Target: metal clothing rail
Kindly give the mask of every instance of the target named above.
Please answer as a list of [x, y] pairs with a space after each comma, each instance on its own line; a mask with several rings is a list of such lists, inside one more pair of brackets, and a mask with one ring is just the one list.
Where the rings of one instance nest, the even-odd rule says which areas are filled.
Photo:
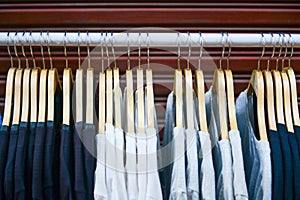
[[[85, 32], [79, 34], [76, 32], [52, 32], [46, 33], [48, 32], [9, 32], [9, 37], [7, 32], [0, 32], [0, 46], [13, 45], [35, 45], [64, 46], [62, 45], [71, 46], [75, 46], [79, 45], [84, 46], [88, 44], [92, 46], [97, 46], [103, 44], [105, 41], [108, 46], [112, 42], [115, 47], [124, 47], [130, 45], [130, 47], [137, 47], [140, 45], [144, 48], [148, 43], [152, 47], [176, 47], [180, 41], [180, 47], [184, 46], [199, 47], [200, 43], [200, 33], [191, 33], [189, 38], [187, 33], [180, 33], [174, 32], [164, 33], [152, 32], [147, 35], [145, 32], [137, 33], [139, 32], [130, 32], [112, 33], [114, 34], [97, 33], [93, 32], [88, 34]], [[288, 34], [281, 35], [277, 34], [273, 34], [273, 38], [270, 33], [263, 34], [264, 38], [262, 40], [262, 34], [243, 34], [229, 33], [228, 36], [232, 47], [262, 47], [264, 42], [266, 46], [271, 46], [275, 42], [277, 46], [281, 43], [286, 44], [293, 40], [294, 47], [300, 47], [300, 34], [291, 34], [291, 40]], [[224, 43], [225, 33], [223, 38], [222, 33], [202, 33], [202, 43], [204, 47], [211, 46], [222, 46]]]

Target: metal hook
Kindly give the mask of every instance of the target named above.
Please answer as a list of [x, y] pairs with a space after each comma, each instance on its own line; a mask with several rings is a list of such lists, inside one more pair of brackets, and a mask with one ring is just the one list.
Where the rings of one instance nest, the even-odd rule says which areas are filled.
[[81, 64], [80, 49], [80, 39], [81, 39], [80, 35], [80, 31], [78, 31], [77, 42], [77, 47], [78, 61], [78, 67], [79, 71], [81, 68]]
[[191, 49], [191, 43], [190, 32], [188, 32], [188, 52], [187, 65], [187, 69], [190, 69], [190, 63]]
[[128, 63], [128, 70], [130, 70], [130, 43], [129, 32], [127, 32], [127, 36], [128, 48], [127, 52], [128, 56], [127, 65]]
[[16, 56], [18, 60], [18, 68], [21, 69], [21, 61], [17, 53], [16, 43], [16, 39], [18, 32], [16, 32], [14, 38], [14, 51]]
[[227, 70], [229, 70], [229, 62], [230, 58], [229, 60], [231, 53], [231, 41], [229, 37], [229, 35], [230, 34], [226, 33], [227, 37], [227, 42], [229, 49], [228, 48], [227, 62]]
[[90, 69], [90, 65], [91, 67], [90, 62], [90, 45], [89, 47], [90, 41], [89, 33], [88, 30], [86, 34], [87, 38], [86, 36], [87, 49], [88, 63], [88, 69]]
[[108, 35], [106, 31], [106, 34], [104, 38], [105, 46], [106, 50], [107, 58], [108, 65], [107, 65], [110, 70], [110, 58], [108, 48], [107, 39]]
[[115, 53], [113, 43], [114, 43], [113, 38], [114, 40], [113, 36], [113, 32], [111, 32], [111, 37], [110, 42], [111, 40], [111, 46], [113, 55], [114, 65], [115, 70], [117, 67]]
[[10, 36], [10, 32], [8, 32], [7, 35], [7, 48], [8, 54], [10, 58], [11, 68], [13, 68], [13, 58], [11, 54], [9, 43], [10, 38], [9, 34]]
[[149, 33], [147, 33], [147, 68], [150, 69], [150, 44]]
[[32, 31], [30, 31], [30, 43], [29, 41], [30, 53], [32, 58], [34, 69], [36, 69], [36, 63], [35, 58], [33, 54], [32, 43]]
[[203, 39], [202, 34], [203, 33], [199, 32], [199, 36], [200, 50], [199, 58], [198, 63], [198, 69], [201, 70], [201, 60], [203, 52]]
[[279, 59], [281, 55], [282, 51], [282, 37], [281, 33], [277, 33], [279, 34], [279, 42], [280, 48], [278, 56], [276, 60], [276, 71], [278, 71], [278, 65]]
[[223, 31], [221, 34], [222, 34], [221, 42], [222, 44], [222, 49], [221, 56], [219, 62], [219, 70], [222, 70], [222, 61], [224, 57], [225, 49], [225, 39]]
[[43, 33], [41, 30], [40, 34], [40, 38], [41, 44], [40, 42], [41, 51], [42, 61], [43, 69], [47, 68], [45, 66], [45, 64], [44, 54], [42, 42], [43, 38]]
[[259, 59], [258, 60], [258, 64], [257, 69], [259, 72], [260, 68], [260, 64], [265, 52], [265, 38], [263, 33], [261, 33], [262, 39], [262, 44], [263, 46], [262, 53]]
[[22, 35], [21, 42], [21, 46], [22, 54], [26, 61], [26, 68], [29, 69], [29, 62], [24, 50], [24, 40], [25, 30]]
[[49, 57], [50, 67], [51, 71], [53, 69], [53, 65], [51, 53], [50, 49], [49, 40], [50, 40], [49, 35], [49, 31], [47, 31], [47, 48]]
[[282, 59], [282, 72], [284, 69], [284, 62], [287, 55], [288, 44], [287, 46], [288, 42], [286, 38], [284, 32], [283, 34], [283, 40], [285, 47], [285, 51], [284, 55]]
[[138, 50], [138, 69], [142, 68], [141, 67], [141, 34], [139, 31], [138, 40], [139, 45]]
[[178, 58], [177, 62], [178, 66], [178, 70], [180, 70], [181, 69], [180, 64], [180, 42], [181, 44], [180, 38], [180, 34], [178, 31], [177, 38], [178, 52]]
[[288, 66], [290, 69], [291, 65], [291, 59], [293, 55], [294, 51], [294, 42], [291, 34], [289, 32], [289, 39], [290, 37], [289, 42], [291, 45], [291, 53], [288, 59]]
[[270, 61], [274, 56], [275, 54], [276, 43], [275, 40], [273, 33], [271, 31], [270, 35], [271, 33], [272, 41], [272, 45], [273, 47], [272, 54], [268, 60], [267, 61], [267, 71], [269, 71]]
[[66, 37], [67, 34], [65, 30], [64, 37], [64, 53], [66, 60], [66, 67], [68, 70], [68, 61], [67, 50], [66, 46], [67, 40], [67, 35]]
[[103, 43], [103, 34], [101, 31], [101, 38], [100, 36], [101, 46], [101, 69], [103, 70], [101, 70], [103, 74], [104, 72], [104, 58]]

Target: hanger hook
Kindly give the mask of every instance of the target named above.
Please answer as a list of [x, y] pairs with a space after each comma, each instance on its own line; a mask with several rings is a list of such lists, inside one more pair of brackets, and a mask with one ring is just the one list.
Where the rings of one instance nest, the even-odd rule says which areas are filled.
[[278, 71], [278, 65], [279, 59], [282, 53], [282, 34], [280, 33], [278, 33], [279, 37], [279, 42], [280, 48], [279, 53], [276, 60], [276, 71]]
[[26, 68], [29, 69], [29, 62], [27, 57], [25, 53], [24, 46], [24, 40], [25, 30], [22, 35], [21, 42], [21, 46], [22, 54], [26, 61]]
[[30, 31], [30, 43], [29, 41], [30, 53], [32, 58], [34, 69], [36, 69], [36, 63], [35, 58], [33, 53], [32, 44], [32, 31]]
[[87, 30], [86, 34], [86, 38], [87, 50], [88, 64], [88, 69], [90, 69], [90, 65], [91, 67], [90, 62], [90, 40], [89, 33]]
[[261, 33], [262, 44], [263, 46], [262, 53], [259, 59], [258, 60], [257, 70], [260, 71], [260, 64], [265, 52], [265, 48], [266, 44], [264, 35], [265, 34]]
[[177, 39], [178, 51], [178, 60], [177, 58], [178, 70], [180, 70], [181, 69], [180, 64], [180, 56], [181, 58], [180, 53], [181, 53], [180, 50], [180, 45], [181, 41], [180, 38], [180, 34], [178, 31], [177, 35]]
[[201, 70], [201, 60], [203, 52], [203, 39], [202, 34], [203, 33], [199, 32], [199, 36], [200, 50], [199, 58], [198, 63], [198, 69]]
[[108, 48], [108, 41], [107, 36], [108, 38], [108, 34], [107, 31], [104, 38], [105, 46], [106, 50], [107, 58], [108, 65], [107, 65], [109, 69], [111, 69], [110, 66], [110, 58]]
[[291, 34], [289, 32], [289, 39], [290, 37], [289, 42], [291, 46], [291, 51], [290, 55], [288, 59], [288, 66], [290, 69], [291, 65], [291, 59], [293, 55], [294, 51], [294, 42]]
[[78, 69], [81, 70], [81, 63], [80, 48], [80, 39], [81, 39], [80, 35], [80, 31], [78, 31], [77, 42], [77, 47], [78, 61]]
[[282, 59], [282, 67], [281, 65], [282, 68], [282, 72], [284, 69], [284, 62], [287, 55], [288, 46], [288, 42], [287, 38], [286, 38], [284, 33], [282, 33], [283, 35], [283, 42], [285, 46], [285, 51], [284, 55]]
[[114, 46], [113, 47], [114, 43], [113, 32], [111, 32], [111, 38], [110, 39], [112, 51], [114, 63], [114, 67], [116, 70], [117, 66], [116, 59], [115, 55]]
[[16, 56], [18, 60], [18, 68], [21, 69], [21, 61], [18, 55], [16, 45], [16, 38], [18, 34], [18, 32], [16, 32], [14, 38], [14, 51]]
[[150, 42], [149, 35], [148, 31], [146, 35], [147, 37], [147, 66], [149, 70], [150, 68]]
[[188, 54], [187, 65], [187, 69], [190, 69], [190, 64], [191, 50], [191, 43], [190, 32], [188, 32]]
[[100, 38], [101, 44], [101, 70], [103, 74], [104, 72], [104, 52], [103, 47], [104, 43], [103, 45], [104, 42], [103, 39], [104, 41], [103, 36], [103, 32], [101, 32], [101, 38], [100, 36], [101, 40]]
[[129, 32], [127, 32], [127, 40], [128, 44], [127, 42], [128, 47], [127, 54], [128, 54], [128, 58], [127, 62], [128, 66], [128, 70], [130, 70], [130, 43]]
[[43, 69], [45, 69], [46, 68], [45, 63], [44, 53], [43, 48], [43, 42], [42, 44], [43, 37], [43, 33], [41, 30], [40, 35], [40, 43], [41, 51], [42, 61]]
[[231, 52], [231, 41], [228, 33], [226, 33], [227, 37], [227, 42], [229, 49], [228, 48], [227, 62], [227, 70], [229, 70], [229, 64]]
[[66, 49], [67, 41], [67, 33], [65, 30], [64, 37], [64, 53], [66, 61], [66, 67], [68, 70], [68, 63], [67, 48]]
[[8, 32], [7, 35], [7, 51], [10, 58], [11, 69], [12, 67], [13, 69], [13, 58], [11, 54], [9, 43], [10, 37], [10, 32]]
[[224, 57], [225, 49], [225, 39], [224, 32], [221, 33], [222, 35], [221, 41], [222, 45], [222, 51], [221, 56], [219, 62], [219, 70], [222, 70], [222, 61]]
[[274, 36], [272, 32], [270, 32], [272, 39], [272, 48], [273, 46], [272, 50], [272, 54], [268, 60], [267, 61], [267, 71], [269, 71], [270, 62], [273, 57], [274, 57], [275, 53], [276, 44]]
[[50, 38], [49, 35], [49, 31], [47, 31], [47, 48], [49, 57], [50, 65], [50, 69], [52, 70], [53, 69], [53, 65], [51, 53], [49, 42]]
[[141, 67], [141, 32], [139, 32], [138, 39], [139, 46], [138, 49], [138, 69], [142, 68]]

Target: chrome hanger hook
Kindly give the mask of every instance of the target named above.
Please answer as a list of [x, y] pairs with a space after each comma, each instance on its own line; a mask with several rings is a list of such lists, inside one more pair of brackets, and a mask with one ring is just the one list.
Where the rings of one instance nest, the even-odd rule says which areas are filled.
[[262, 44], [263, 46], [262, 53], [259, 59], [258, 60], [257, 66], [257, 70], [260, 71], [260, 64], [263, 57], [265, 53], [265, 48], [266, 44], [264, 35], [265, 34], [261, 33]]
[[276, 71], [278, 71], [278, 64], [280, 57], [282, 53], [282, 37], [281, 33], [278, 33], [279, 37], [279, 42], [280, 48], [279, 53], [276, 59]]
[[203, 39], [202, 34], [203, 33], [199, 32], [199, 38], [200, 48], [200, 52], [198, 62], [198, 69], [201, 70], [201, 60], [203, 52]]
[[21, 46], [22, 54], [25, 59], [26, 63], [26, 69], [29, 69], [29, 62], [27, 57], [25, 53], [24, 46], [24, 40], [25, 30], [22, 35], [21, 42]]
[[291, 51], [290, 55], [288, 59], [288, 67], [291, 68], [291, 59], [293, 55], [294, 51], [294, 42], [291, 34], [289, 32], [289, 39], [290, 37], [289, 42], [291, 46]]
[[190, 69], [190, 64], [191, 50], [191, 39], [190, 32], [188, 32], [188, 54], [187, 65], [187, 69]]
[[272, 45], [273, 47], [272, 54], [268, 60], [267, 61], [267, 71], [269, 71], [270, 62], [273, 57], [274, 57], [275, 53], [276, 43], [273, 33], [271, 31], [270, 35], [271, 33], [272, 41]]
[[87, 30], [86, 36], [87, 50], [88, 64], [88, 68], [89, 70], [91, 66], [90, 61], [90, 45], [89, 47], [90, 43], [90, 40], [89, 33]]
[[288, 49], [288, 42], [287, 38], [286, 38], [284, 33], [282, 33], [283, 37], [283, 42], [285, 46], [285, 50], [284, 55], [282, 59], [282, 67], [281, 65], [282, 68], [282, 72], [284, 69], [284, 62], [287, 55]]
[[78, 69], [81, 70], [81, 62], [80, 47], [80, 39], [81, 39], [80, 35], [80, 31], [78, 31], [77, 42], [77, 47], [78, 61]]
[[47, 46], [49, 58], [50, 66], [51, 71], [53, 69], [53, 65], [51, 53], [49, 42], [50, 42], [49, 39], [50, 41], [49, 35], [49, 31], [47, 31]]
[[107, 65], [109, 69], [111, 69], [110, 64], [110, 58], [108, 48], [108, 41], [107, 36], [108, 38], [108, 34], [107, 31], [104, 38], [105, 46], [106, 50], [107, 58], [108, 65]]
[[36, 69], [36, 61], [33, 53], [32, 44], [32, 31], [30, 31], [30, 40], [29, 44], [31, 57], [32, 57], [33, 65], [34, 69]]
[[41, 40], [40, 44], [41, 50], [42, 61], [43, 69], [46, 69], [45, 62], [44, 54], [43, 47], [43, 42], [42, 44], [43, 37], [43, 33], [41, 30], [40, 35], [40, 42]]
[[16, 45], [16, 38], [18, 34], [18, 32], [16, 32], [14, 38], [14, 48], [15, 56], [17, 57], [18, 61], [18, 68], [21, 69], [21, 61], [18, 55]]
[[222, 45], [222, 51], [221, 56], [219, 62], [219, 70], [222, 70], [222, 61], [224, 57], [225, 51], [225, 37], [223, 32], [221, 33], [222, 35], [221, 41]]
[[12, 67], [13, 69], [13, 58], [11, 54], [9, 43], [10, 37], [10, 32], [8, 32], [7, 35], [7, 51], [10, 58], [11, 69]]
[[138, 50], [138, 69], [142, 68], [141, 67], [141, 34], [139, 31], [138, 40], [139, 45]]
[[66, 67], [68, 70], [68, 62], [67, 49], [66, 47], [67, 43], [66, 45], [67, 41], [67, 34], [65, 30], [64, 37], [64, 53], [66, 61]]
[[114, 46], [113, 47], [114, 43], [113, 32], [111, 32], [111, 38], [110, 39], [112, 51], [114, 63], [114, 67], [116, 70], [117, 66], [115, 53]]
[[148, 31], [146, 36], [147, 38], [147, 68], [150, 69], [150, 43], [149, 34]]
[[128, 70], [130, 70], [130, 43], [129, 32], [127, 32], [127, 37], [128, 47], [127, 51], [128, 57], [127, 63], [128, 67]]
[[180, 53], [180, 44], [181, 42], [180, 38], [180, 34], [178, 31], [177, 35], [177, 39], [178, 51], [178, 60], [177, 58], [178, 70], [180, 70], [181, 69], [180, 64], [180, 56], [181, 58]]
[[231, 41], [228, 33], [226, 33], [227, 37], [227, 42], [229, 49], [228, 48], [227, 62], [226, 60], [227, 64], [227, 70], [229, 70], [229, 63], [231, 52]]

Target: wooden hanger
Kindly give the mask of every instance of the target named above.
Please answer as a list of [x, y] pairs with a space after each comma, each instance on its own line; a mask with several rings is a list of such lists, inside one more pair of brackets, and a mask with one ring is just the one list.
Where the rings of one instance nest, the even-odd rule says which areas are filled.
[[114, 108], [115, 114], [114, 112], [115, 120], [115, 127], [121, 129], [122, 127], [122, 123], [121, 100], [121, 92], [119, 76], [119, 68], [115, 67], [113, 71], [114, 81]]
[[105, 132], [105, 99], [105, 74], [102, 70], [99, 75], [99, 132], [100, 134], [104, 134]]
[[[141, 69], [141, 47], [139, 42], [138, 56], [138, 60], [137, 79], [137, 119], [137, 132], [140, 133], [144, 133], [145, 131], [145, 126], [144, 104], [144, 84], [143, 69]], [[139, 41], [140, 39], [141, 32], [139, 35]]]
[[[94, 83], [95, 83], [94, 78], [94, 68], [91, 68], [90, 61], [90, 52], [89, 43], [87, 43], [87, 54], [88, 60], [87, 58], [88, 64], [88, 66], [86, 78], [86, 117], [86, 124], [94, 124], [94, 104], [95, 106], [94, 99], [95, 95], [94, 97], [95, 88]], [[87, 36], [89, 37], [88, 33]]]
[[225, 75], [226, 89], [227, 98], [228, 112], [229, 121], [230, 129], [233, 130], [238, 130], [238, 128], [236, 116], [235, 102], [234, 93], [234, 89], [232, 72], [229, 68], [229, 59], [231, 52], [231, 43], [229, 40], [229, 36], [227, 32], [227, 42], [229, 46], [228, 54], [227, 59], [227, 68], [228, 69], [224, 70]]
[[111, 70], [110, 68], [106, 70], [106, 123], [111, 124], [113, 124], [113, 88], [112, 81], [113, 83], [112, 72], [112, 68]]
[[127, 128], [129, 133], [134, 133], [135, 128], [134, 127], [134, 101], [133, 96], [134, 94], [133, 89], [133, 85], [132, 70], [128, 69], [126, 71], [126, 82], [127, 94], [126, 98], [127, 106]]
[[40, 78], [39, 95], [39, 99], [38, 116], [38, 122], [46, 122], [46, 116], [47, 98], [47, 81], [48, 69], [45, 69], [45, 68], [41, 70]]
[[264, 102], [264, 84], [263, 75], [261, 71], [260, 70], [260, 62], [264, 54], [265, 50], [265, 42], [264, 37], [262, 34], [263, 45], [263, 49], [262, 54], [258, 61], [258, 68], [257, 70], [253, 70], [251, 76], [249, 84], [248, 83], [247, 94], [249, 96], [255, 94], [257, 99], [257, 112], [256, 110], [258, 124], [258, 128], [260, 140], [264, 140], [267, 141], [268, 139], [266, 129], [265, 117]]
[[[80, 65], [81, 65], [80, 52], [80, 46], [79, 42], [80, 36], [80, 32], [78, 32], [77, 42], [78, 42], [77, 46], [78, 58], [78, 68], [76, 71], [75, 86], [76, 86], [75, 90], [76, 100], [76, 118], [75, 122], [83, 122], [83, 106], [84, 106], [83, 102], [84, 92], [83, 94], [84, 87], [83, 89], [84, 76], [84, 72]], [[91, 102], [87, 101], [89, 105], [89, 103]], [[90, 89], [91, 88], [87, 89], [90, 90]]]
[[7, 38], [7, 48], [8, 54], [10, 58], [10, 62], [11, 66], [9, 70], [8, 70], [6, 82], [5, 99], [4, 113], [3, 118], [2, 125], [6, 126], [10, 126], [11, 120], [11, 115], [13, 108], [13, 104], [14, 86], [14, 80], [15, 76], [16, 68], [13, 67], [13, 58], [11, 54], [10, 48], [8, 43], [10, 39], [10, 34], [8, 31]]

